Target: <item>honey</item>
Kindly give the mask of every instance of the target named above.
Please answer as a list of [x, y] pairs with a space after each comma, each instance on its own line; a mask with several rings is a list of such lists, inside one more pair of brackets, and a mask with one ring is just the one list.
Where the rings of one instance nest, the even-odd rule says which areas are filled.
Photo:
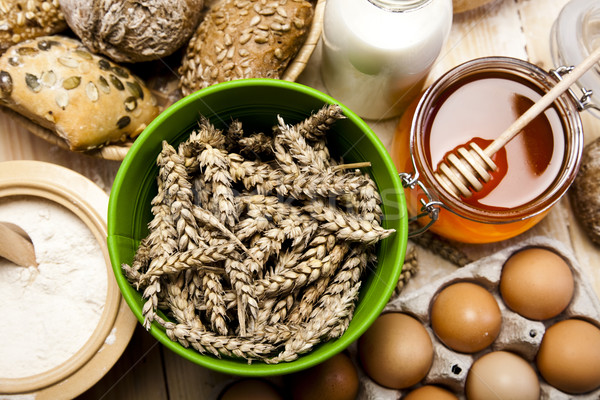
[[[475, 75], [450, 87], [431, 111], [431, 115], [427, 118], [425, 132], [425, 150], [429, 163], [436, 167], [450, 153], [455, 152], [456, 148], [472, 141], [484, 148], [503, 132], [508, 126], [544, 95], [524, 81], [515, 80], [505, 74], [485, 73]], [[505, 209], [521, 206], [541, 195], [557, 176], [562, 164], [564, 149], [564, 134], [560, 117], [555, 108], [549, 108], [545, 113], [539, 116], [526, 126], [522, 132], [492, 157], [499, 169], [492, 173], [492, 180], [479, 192], [473, 192], [472, 196], [463, 200], [471, 205], [484, 208]], [[526, 191], [521, 189], [527, 187]]]
[[[454, 240], [475, 243], [494, 242], [518, 235], [538, 223], [566, 190], [575, 176], [580, 158], [582, 137], [581, 122], [574, 104], [568, 97], [563, 96], [492, 157], [498, 168], [483, 189], [468, 198], [457, 199], [440, 187], [432, 174], [449, 153], [473, 141], [484, 149], [556, 83], [550, 75], [533, 65], [520, 60], [503, 57], [490, 57], [471, 61], [455, 68], [442, 77], [408, 108], [399, 123], [392, 147], [392, 156], [399, 171], [415, 173], [426, 189], [434, 194], [436, 200], [442, 204], [438, 220], [430, 227], [433, 231]], [[416, 188], [405, 192], [410, 213], [417, 215], [424, 201], [429, 201], [422, 190]]]

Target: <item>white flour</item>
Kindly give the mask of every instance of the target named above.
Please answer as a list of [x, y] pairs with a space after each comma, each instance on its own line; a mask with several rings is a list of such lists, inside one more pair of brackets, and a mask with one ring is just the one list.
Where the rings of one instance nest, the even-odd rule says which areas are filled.
[[35, 247], [38, 267], [22, 268], [0, 257], [0, 309], [2, 320], [0, 324], [0, 378], [20, 378], [42, 373], [64, 362], [77, 352], [90, 337], [99, 322], [107, 296], [107, 276], [105, 260], [101, 249], [92, 233], [80, 219], [70, 211], [56, 203], [43, 199], [31, 197], [0, 198], [0, 220], [17, 224], [29, 234]]

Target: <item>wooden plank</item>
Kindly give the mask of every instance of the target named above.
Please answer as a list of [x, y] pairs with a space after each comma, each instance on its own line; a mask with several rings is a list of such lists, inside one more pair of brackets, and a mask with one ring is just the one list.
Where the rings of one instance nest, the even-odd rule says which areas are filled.
[[85, 176], [109, 194], [116, 174], [121, 162], [101, 159], [82, 154], [69, 151], [47, 142], [28, 131], [0, 110], [0, 161], [17, 160], [36, 160], [60, 165], [75, 171]]
[[454, 15], [452, 28], [449, 39], [441, 53], [436, 66], [431, 73], [431, 77], [435, 78], [448, 69], [463, 62], [476, 58], [490, 56], [507, 56], [526, 59], [527, 55], [521, 25], [516, 6], [513, 0], [497, 0], [470, 11]]
[[238, 378], [225, 374], [216, 372], [193, 363], [166, 348], [163, 353], [164, 362], [168, 384], [168, 393], [170, 399], [216, 399], [225, 386]]
[[124, 399], [133, 400], [162, 400], [167, 399], [167, 391], [161, 359], [161, 347], [158, 341], [151, 336], [139, 323], [131, 341], [120, 359], [111, 369], [97, 384], [81, 395], [76, 400]]
[[544, 7], [544, 12], [540, 12], [540, 1], [524, 0], [517, 1], [518, 12], [522, 21], [523, 31], [526, 42], [527, 50], [529, 61], [547, 70], [555, 67], [552, 61], [550, 50], [551, 32], [552, 26], [562, 8], [569, 0], [546, 0], [542, 6]]

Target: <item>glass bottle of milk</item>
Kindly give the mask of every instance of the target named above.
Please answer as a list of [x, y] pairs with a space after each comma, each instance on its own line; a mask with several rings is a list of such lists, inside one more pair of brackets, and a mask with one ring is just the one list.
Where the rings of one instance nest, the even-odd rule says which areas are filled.
[[449, 34], [452, 22], [452, 0], [327, 0], [323, 19], [323, 51], [321, 74], [326, 88], [330, 95], [338, 100], [365, 119], [382, 119], [398, 116], [421, 91], [425, 80], [440, 52]]

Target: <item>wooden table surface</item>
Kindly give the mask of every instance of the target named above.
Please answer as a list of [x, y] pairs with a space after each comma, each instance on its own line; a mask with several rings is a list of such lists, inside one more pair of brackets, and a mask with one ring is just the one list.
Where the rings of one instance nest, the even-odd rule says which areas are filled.
[[[455, 14], [450, 37], [429, 78], [430, 82], [455, 65], [477, 57], [499, 55], [525, 59], [547, 69], [553, 68], [550, 53], [550, 33], [552, 24], [567, 0], [496, 0], [483, 7], [461, 14]], [[130, 400], [177, 399], [215, 399], [222, 384], [236, 378], [212, 372], [185, 360], [163, 347], [138, 324], [131, 341], [121, 358], [97, 384], [81, 395], [77, 399], [126, 399]], [[72, 153], [49, 144], [20, 127], [7, 117], [0, 115], [0, 161], [24, 159], [46, 161], [67, 167], [88, 177], [109, 194], [120, 162], [97, 159], [84, 155]], [[559, 240], [571, 247], [595, 288], [600, 294], [600, 251], [585, 236], [573, 217], [567, 198], [563, 199], [539, 225], [522, 235], [543, 235]], [[420, 271], [414, 280], [416, 284], [425, 282], [455, 267], [446, 264], [435, 255], [424, 249], [418, 248]], [[321, 54], [319, 45], [298, 81], [324, 91], [319, 72]], [[505, 242], [488, 245], [465, 245], [462, 249], [473, 258], [480, 258], [523, 238], [519, 237]], [[367, 121], [389, 149], [397, 118], [384, 121]], [[600, 121], [588, 113], [582, 113], [586, 144], [600, 135]]]

